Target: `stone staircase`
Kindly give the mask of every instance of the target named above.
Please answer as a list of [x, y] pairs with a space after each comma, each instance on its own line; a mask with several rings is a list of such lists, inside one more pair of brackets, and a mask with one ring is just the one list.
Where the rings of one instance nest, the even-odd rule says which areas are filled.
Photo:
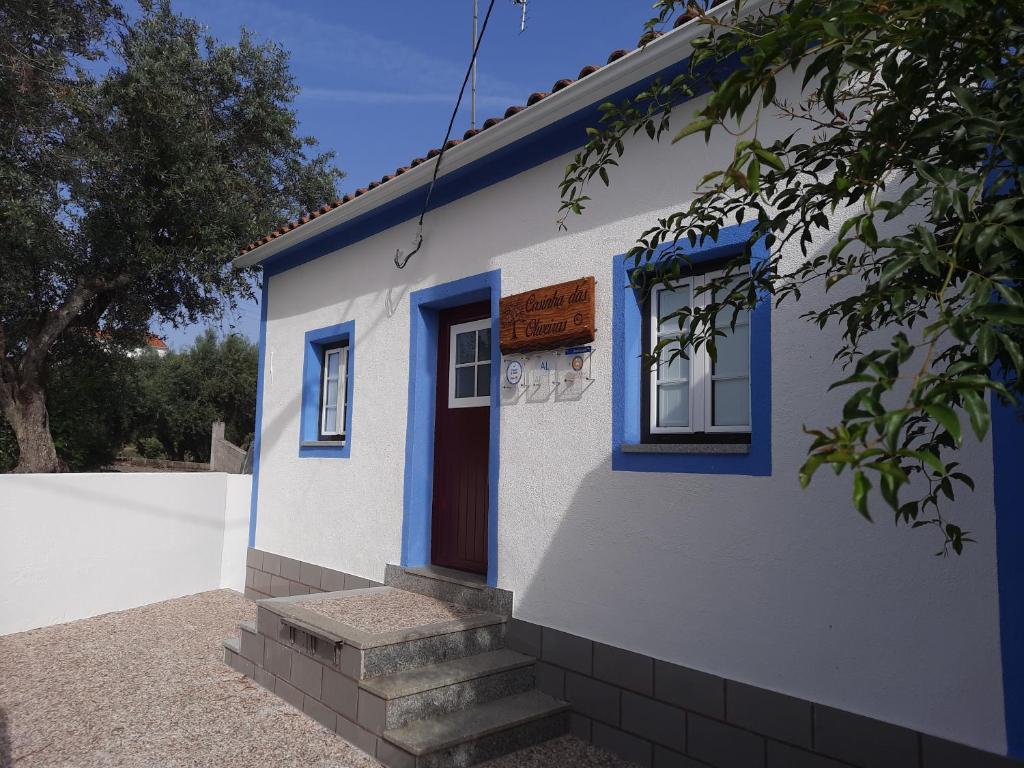
[[[405, 569], [388, 565], [383, 587], [258, 600], [257, 623], [241, 625], [241, 637], [224, 642], [227, 663], [391, 768], [466, 767], [562, 735], [567, 731], [568, 705], [535, 689], [535, 658], [505, 648], [506, 626], [511, 613], [511, 594], [439, 569]], [[458, 605], [458, 610], [446, 611], [446, 604]]]

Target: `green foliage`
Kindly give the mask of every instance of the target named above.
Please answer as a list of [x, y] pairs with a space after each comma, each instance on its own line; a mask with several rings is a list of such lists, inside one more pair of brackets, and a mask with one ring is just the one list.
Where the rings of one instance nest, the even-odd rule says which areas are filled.
[[148, 436], [137, 439], [136, 446], [137, 450], [140, 456], [147, 459], [165, 459], [167, 456], [163, 445], [158, 438], [152, 436]]
[[110, 465], [124, 444], [132, 438], [143, 407], [140, 389], [137, 363], [117, 347], [86, 338], [62, 340], [49, 371], [48, 390], [50, 394], [48, 405], [51, 429], [58, 455], [70, 471], [90, 471]]
[[[56, 351], [48, 384], [50, 425], [59, 457], [70, 471], [95, 471], [110, 466], [125, 447], [133, 445], [141, 457], [208, 462], [212, 422], [225, 421], [225, 438], [246, 448], [255, 427], [255, 400], [258, 359], [257, 346], [241, 336], [231, 335], [221, 339], [210, 329], [190, 348], [161, 358], [149, 349], [137, 356], [132, 349], [83, 336], [63, 341]], [[9, 426], [0, 417], [0, 472], [11, 470], [17, 462], [17, 445]]]
[[214, 421], [225, 421], [225, 439], [240, 445], [254, 432], [258, 354], [257, 347], [242, 336], [230, 335], [219, 341], [213, 330], [209, 330], [183, 353], [173, 353], [162, 359], [149, 354], [139, 360], [140, 382], [145, 411], [138, 421], [137, 434], [155, 438], [169, 457], [178, 460], [209, 461], [211, 425]]
[[[274, 43], [259, 43], [243, 31], [238, 45], [225, 45], [204, 34], [198, 23], [175, 14], [166, 0], [141, 2], [141, 14], [131, 22], [108, 0], [72, 0], [56, 3], [13, 0], [0, 6], [0, 283], [0, 406], [10, 422], [31, 423], [25, 435], [45, 435], [45, 419], [27, 404], [39, 402], [53, 346], [70, 335], [102, 329], [113, 339], [139, 345], [153, 319], [179, 325], [217, 317], [253, 293], [252, 274], [230, 267], [238, 248], [299, 213], [336, 197], [340, 174], [330, 153], [316, 154], [313, 140], [299, 136], [292, 102], [298, 90], [290, 73], [287, 53]], [[32, 451], [33, 461], [45, 463], [45, 451]]]
[[[797, 301], [813, 286], [826, 295], [824, 306], [809, 309], [804, 316], [818, 327], [837, 326], [843, 334], [835, 358], [849, 374], [833, 385], [851, 392], [834, 426], [806, 430], [813, 438], [799, 480], [806, 487], [821, 466], [853, 474], [853, 508], [869, 519], [875, 493], [900, 522], [938, 529], [945, 551], [961, 552], [969, 535], [945, 515], [958, 487], [974, 488], [954, 457], [968, 435], [981, 440], [989, 431], [989, 396], [1020, 402], [1024, 361], [1024, 177], [1024, 6], [1018, 3], [915, 0], [894, 4], [871, 0], [802, 0], [758, 6], [739, 0], [723, 12], [688, 9], [700, 27], [688, 72], [625, 103], [604, 105], [604, 123], [569, 165], [562, 186], [562, 218], [585, 209], [587, 184], [597, 175], [607, 184], [609, 171], [622, 160], [627, 135], [665, 136], [680, 99], [707, 90], [710, 96], [673, 136], [686, 151], [724, 131], [735, 137], [733, 153], [701, 181], [688, 204], [643, 233], [629, 255], [637, 265], [649, 263], [657, 250], [668, 245], [667, 270], [684, 271], [689, 267], [680, 250], [743, 220], [755, 223], [744, 255], [705, 288], [718, 300], [679, 314], [681, 344], [715, 346], [715, 315], [751, 307], [760, 300]], [[761, 140], [764, 117], [789, 122], [793, 130], [779, 140]], [[773, 255], [760, 269], [748, 271], [750, 247], [762, 237]], [[797, 78], [802, 87], [794, 104], [778, 98], [776, 87], [781, 77]], [[671, 22], [681, 3], [660, 0], [649, 30]], [[799, 265], [782, 269], [780, 253], [790, 243], [804, 255]]]

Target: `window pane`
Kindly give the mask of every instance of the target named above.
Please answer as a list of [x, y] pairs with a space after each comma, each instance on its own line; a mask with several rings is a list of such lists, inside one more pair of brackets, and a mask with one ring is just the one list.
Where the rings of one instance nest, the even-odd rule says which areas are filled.
[[715, 426], [748, 426], [750, 422], [749, 387], [749, 378], [713, 382], [713, 421]]
[[333, 406], [327, 406], [324, 411], [324, 418], [323, 431], [328, 433], [339, 431], [337, 425], [337, 408]]
[[479, 330], [478, 335], [478, 349], [477, 360], [482, 361], [489, 360], [491, 355], [490, 348], [490, 328]]
[[333, 381], [329, 380], [326, 382], [325, 393], [325, 405], [328, 407], [336, 406], [338, 402], [338, 398], [339, 384], [337, 380]]
[[681, 355], [677, 355], [673, 360], [671, 357], [674, 351], [680, 348], [675, 344], [670, 346], [663, 348], [660, 354], [658, 369], [658, 381], [689, 379], [689, 360]]
[[659, 333], [679, 331], [679, 317], [665, 320], [673, 312], [690, 305], [690, 285], [682, 285], [672, 289], [666, 289], [658, 292], [658, 305]]
[[476, 394], [478, 397], [483, 396], [489, 396], [490, 392], [490, 377], [491, 367], [489, 363], [483, 364], [476, 367], [476, 382], [477, 380]]
[[685, 384], [678, 384], [658, 385], [657, 390], [657, 425], [661, 427], [684, 427], [689, 425], [689, 386]]
[[337, 379], [339, 374], [340, 353], [336, 351], [326, 353], [327, 377]]
[[455, 369], [456, 378], [455, 385], [455, 398], [474, 397], [475, 366], [467, 366]]
[[[739, 326], [733, 331], [729, 330], [727, 325], [724, 329], [728, 335], [721, 337], [716, 337], [716, 345], [717, 359], [714, 365], [714, 376], [745, 376], [749, 374], [749, 357], [750, 337], [749, 326]], [[744, 317], [740, 314], [739, 321], [743, 321]]]
[[456, 363], [459, 364], [475, 362], [476, 344], [476, 332], [471, 331], [456, 334]]

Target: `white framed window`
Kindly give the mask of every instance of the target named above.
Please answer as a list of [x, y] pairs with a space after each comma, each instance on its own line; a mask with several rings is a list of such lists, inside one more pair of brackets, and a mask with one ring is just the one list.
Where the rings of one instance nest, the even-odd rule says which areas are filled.
[[343, 440], [345, 436], [345, 423], [347, 400], [348, 345], [323, 347], [321, 361], [322, 368], [321, 377], [319, 436], [321, 440]]
[[[686, 356], [671, 354], [679, 345], [668, 344], [660, 351], [658, 363], [650, 369], [648, 378], [649, 418], [648, 428], [651, 435], [741, 434], [751, 432], [750, 383], [750, 312], [742, 311], [737, 315], [735, 328], [731, 328], [732, 312], [730, 308], [722, 312], [717, 327], [726, 334], [716, 337], [717, 359], [713, 362], [704, 345], [696, 353], [689, 347]], [[653, 288], [649, 300], [649, 329], [647, 353], [652, 354], [658, 341], [680, 335], [679, 318], [671, 315], [683, 308], [705, 306], [711, 297], [699, 291], [710, 279], [721, 274], [713, 272], [674, 280]]]
[[449, 345], [449, 391], [448, 402], [449, 408], [481, 407], [490, 405], [491, 369], [491, 318], [478, 320], [451, 326]]

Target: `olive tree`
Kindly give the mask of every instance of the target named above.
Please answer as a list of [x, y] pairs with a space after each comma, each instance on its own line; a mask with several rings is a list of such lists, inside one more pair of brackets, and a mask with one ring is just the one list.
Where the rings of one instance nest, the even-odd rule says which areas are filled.
[[302, 210], [310, 210], [335, 197], [339, 175], [329, 154], [317, 154], [312, 140], [300, 137], [291, 103], [297, 91], [284, 49], [243, 32], [237, 45], [225, 45], [204, 34], [197, 22], [175, 14], [167, 0], [140, 3], [142, 12], [131, 20], [110, 0], [71, 0], [59, 3], [13, 0], [0, 6], [0, 410], [18, 439], [18, 471], [55, 471], [61, 466], [50, 431], [46, 396], [48, 375], [56, 342], [70, 334], [100, 335], [113, 346], [138, 346], [152, 320], [180, 324], [217, 316], [253, 293], [252, 274], [230, 268], [238, 245], [252, 240]]

